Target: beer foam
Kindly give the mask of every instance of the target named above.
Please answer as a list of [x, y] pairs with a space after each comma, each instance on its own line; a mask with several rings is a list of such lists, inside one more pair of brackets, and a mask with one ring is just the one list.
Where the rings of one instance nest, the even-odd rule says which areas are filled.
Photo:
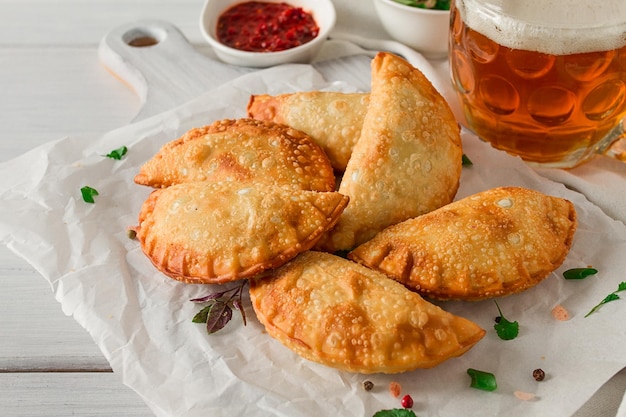
[[499, 44], [514, 49], [530, 50], [555, 55], [559, 55], [616, 49], [626, 45], [626, 0], [616, 0], [592, 1], [586, 0], [455, 0], [457, 8], [466, 24], [473, 29]]

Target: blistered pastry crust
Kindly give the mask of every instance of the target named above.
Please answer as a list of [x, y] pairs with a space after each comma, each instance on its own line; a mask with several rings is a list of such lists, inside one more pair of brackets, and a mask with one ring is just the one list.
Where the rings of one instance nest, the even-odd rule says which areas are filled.
[[390, 227], [352, 251], [348, 257], [382, 272], [425, 296], [441, 299], [455, 299], [476, 300], [513, 294], [535, 286], [561, 265], [570, 249], [577, 224], [576, 213], [573, 204], [567, 200], [520, 187], [503, 187], [489, 190], [470, 196], [429, 213]]
[[250, 292], [253, 306], [258, 318], [265, 326], [268, 333], [294, 352], [309, 360], [346, 371], [362, 373], [398, 373], [420, 368], [429, 368], [467, 351], [484, 336], [485, 331], [471, 321], [448, 313], [380, 273], [348, 260], [327, 253], [310, 251], [301, 254], [266, 277], [251, 280]]
[[207, 182], [193, 182], [180, 184], [154, 191], [143, 204], [136, 229], [138, 239], [144, 252], [158, 269], [172, 278], [189, 283], [221, 283], [250, 277], [267, 269], [278, 267], [301, 252], [313, 246], [324, 231], [333, 226], [349, 199], [337, 192], [319, 192], [264, 186], [255, 183]]
[[264, 121], [249, 119], [225, 120], [217, 121], [210, 125], [190, 130], [181, 137], [164, 145], [158, 153], [144, 164], [134, 179], [137, 184], [160, 188], [185, 182], [202, 181], [253, 181], [293, 187], [306, 190], [327, 191], [335, 191], [335, 177], [330, 161], [322, 149], [305, 133], [287, 126]]
[[458, 190], [462, 160], [462, 149], [459, 126], [447, 103], [422, 73], [400, 57], [386, 53], [378, 53], [372, 61], [372, 91], [360, 138], [356, 144], [339, 187], [339, 192], [350, 197], [350, 202], [335, 228], [320, 241], [319, 249], [331, 251], [348, 250], [370, 239], [378, 232], [391, 225], [433, 210], [451, 202]]
[[322, 148], [328, 156], [334, 169], [340, 172], [344, 172], [354, 147], [360, 136], [364, 118], [369, 104], [369, 93], [346, 93], [319, 91], [309, 91], [285, 94], [274, 96], [264, 94], [251, 96], [247, 109], [248, 116], [261, 120], [267, 120], [288, 125], [309, 134]]

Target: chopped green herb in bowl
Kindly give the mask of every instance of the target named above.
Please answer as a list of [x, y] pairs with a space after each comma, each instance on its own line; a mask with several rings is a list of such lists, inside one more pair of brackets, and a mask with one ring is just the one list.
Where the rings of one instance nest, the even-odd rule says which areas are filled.
[[374, 4], [377, 15], [384, 29], [391, 38], [419, 52], [427, 59], [440, 59], [448, 56], [448, 37], [450, 22], [450, 0], [374, 0]]
[[413, 7], [438, 10], [450, 10], [450, 0], [393, 0], [398, 3]]

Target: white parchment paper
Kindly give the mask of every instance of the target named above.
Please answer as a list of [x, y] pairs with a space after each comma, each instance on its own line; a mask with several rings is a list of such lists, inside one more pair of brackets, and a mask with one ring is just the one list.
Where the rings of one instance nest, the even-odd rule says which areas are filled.
[[[400, 408], [399, 400], [388, 394], [388, 383], [396, 380], [415, 401], [414, 410], [418, 416], [571, 416], [606, 380], [626, 366], [626, 298], [606, 304], [600, 311], [584, 319], [585, 314], [626, 279], [626, 225], [610, 218], [581, 194], [536, 174], [518, 159], [491, 148], [466, 131], [463, 135], [464, 151], [475, 164], [463, 169], [459, 198], [496, 186], [513, 185], [524, 186], [571, 200], [576, 206], [580, 224], [570, 253], [563, 266], [536, 287], [521, 294], [498, 300], [506, 318], [520, 322], [520, 336], [512, 341], [499, 340], [492, 327], [498, 312], [493, 301], [439, 303], [444, 309], [473, 320], [487, 330], [487, 336], [464, 356], [452, 359], [435, 368], [396, 375], [362, 375], [346, 373], [303, 360], [268, 336], [256, 319], [246, 297], [247, 327], [236, 313], [227, 328], [212, 336], [207, 335], [203, 326], [190, 322], [200, 307], [189, 301], [220, 287], [178, 283], [157, 272], [126, 233], [126, 227], [136, 224], [138, 211], [150, 190], [132, 183], [138, 168], [162, 146], [190, 129], [219, 119], [243, 117], [250, 94], [319, 89], [354, 90], [363, 86], [349, 83], [356, 78], [346, 75], [344, 82], [327, 82], [317, 70], [307, 65], [290, 65], [252, 73], [208, 93], [180, 107], [109, 133], [91, 144], [80, 138], [62, 138], [0, 165], [0, 237], [7, 246], [28, 261], [49, 282], [65, 313], [72, 316], [89, 332], [123, 382], [140, 394], [157, 416], [369, 416], [381, 409]], [[469, 367], [495, 373], [499, 386], [496, 392], [485, 392], [469, 388]], [[582, 281], [565, 281], [560, 275], [565, 269], [593, 265], [601, 272]], [[80, 188], [86, 184], [100, 191], [94, 205], [81, 200]], [[570, 321], [555, 321], [550, 312], [557, 303], [569, 310]], [[119, 162], [101, 156], [125, 144], [130, 152]], [[542, 368], [548, 377], [537, 383], [531, 375], [534, 368]], [[535, 394], [535, 400], [522, 401], [513, 394], [518, 390]], [[376, 387], [367, 393], [360, 386], [368, 378]], [[351, 71], [368, 75], [367, 63]]]

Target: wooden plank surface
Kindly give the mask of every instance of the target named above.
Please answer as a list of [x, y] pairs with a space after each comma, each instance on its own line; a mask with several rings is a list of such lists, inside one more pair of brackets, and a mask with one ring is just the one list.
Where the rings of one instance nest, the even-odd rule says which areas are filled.
[[0, 345], [0, 372], [67, 371], [109, 371], [110, 367], [98, 348], [86, 331], [70, 317], [63, 313], [60, 305], [55, 299], [50, 285], [24, 261], [3, 247], [0, 250], [0, 318], [0, 332], [3, 341]]
[[122, 384], [117, 376], [112, 373], [0, 373], [0, 415], [8, 417], [66, 417], [72, 415], [84, 417], [148, 417], [154, 415], [140, 397]]
[[41, 46], [60, 47], [65, 46], [94, 47], [107, 32], [116, 26], [142, 19], [163, 19], [179, 27], [193, 43], [203, 42], [198, 23], [204, 0], [60, 0], [56, 1], [42, 0], [0, 0], [0, 46], [17, 46], [24, 47]]
[[21, 48], [0, 48], [0, 62], [9, 64], [0, 64], [0, 79], [2, 83], [2, 99], [0, 103], [0, 125], [2, 129], [0, 136], [0, 161], [5, 161], [48, 141], [68, 135], [86, 137], [101, 134], [127, 124], [139, 110], [139, 98], [129, 89], [112, 76], [98, 61], [95, 49], [74, 47], [49, 48], [45, 47]]

